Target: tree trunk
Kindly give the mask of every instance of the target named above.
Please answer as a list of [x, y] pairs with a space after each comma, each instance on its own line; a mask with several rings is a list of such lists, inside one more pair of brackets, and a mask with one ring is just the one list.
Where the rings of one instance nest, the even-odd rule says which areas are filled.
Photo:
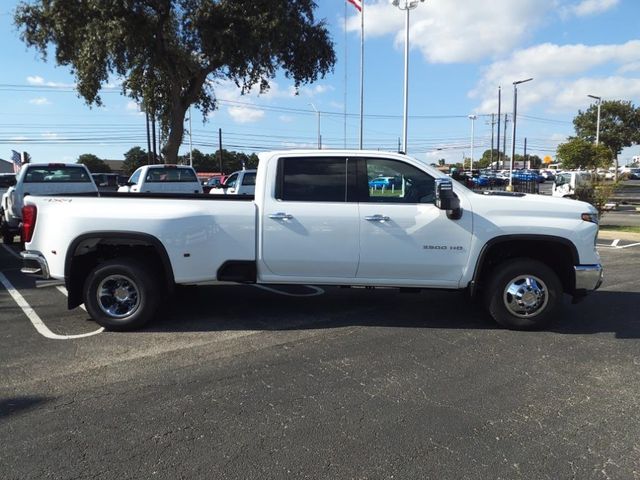
[[174, 102], [171, 114], [169, 126], [169, 136], [164, 148], [165, 159], [165, 163], [176, 164], [179, 148], [182, 142], [184, 131], [184, 121], [187, 108], [182, 105], [182, 102]]

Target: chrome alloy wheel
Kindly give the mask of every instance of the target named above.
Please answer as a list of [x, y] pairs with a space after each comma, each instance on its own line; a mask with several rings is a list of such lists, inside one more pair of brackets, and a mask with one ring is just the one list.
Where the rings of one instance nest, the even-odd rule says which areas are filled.
[[100, 282], [96, 291], [98, 305], [103, 312], [113, 318], [124, 318], [133, 314], [138, 308], [140, 304], [140, 295], [138, 285], [130, 278], [123, 275], [110, 275]]
[[521, 275], [508, 282], [503, 295], [504, 304], [509, 313], [520, 318], [529, 318], [534, 316], [543, 311], [549, 301], [547, 285], [540, 279], [532, 275]]

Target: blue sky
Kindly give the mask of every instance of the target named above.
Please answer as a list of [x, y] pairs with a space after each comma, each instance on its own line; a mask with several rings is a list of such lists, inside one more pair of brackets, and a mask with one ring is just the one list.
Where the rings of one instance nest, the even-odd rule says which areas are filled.
[[[526, 136], [529, 154], [553, 155], [557, 144], [573, 133], [572, 120], [579, 109], [586, 109], [590, 103], [587, 93], [610, 100], [629, 100], [640, 105], [640, 2], [633, 0], [427, 0], [411, 12], [410, 40], [408, 153], [431, 163], [442, 157], [453, 163], [471, 155], [471, 122], [467, 116], [475, 113], [474, 158], [491, 146], [491, 113], [497, 113], [497, 89], [502, 86], [502, 113], [512, 113], [512, 82], [533, 76], [534, 80], [519, 87], [516, 152], [521, 153]], [[117, 78], [103, 93], [104, 107], [89, 107], [73, 92], [74, 79], [68, 68], [44, 61], [20, 41], [11, 17], [17, 2], [5, 0], [0, 4], [0, 43], [3, 68], [0, 73], [0, 158], [9, 159], [11, 149], [28, 151], [37, 162], [75, 161], [81, 153], [92, 153], [107, 159], [120, 159], [131, 146], [146, 146], [145, 122], [136, 105], [118, 91]], [[218, 127], [222, 129], [224, 148], [250, 152], [286, 148], [314, 148], [317, 144], [317, 117], [313, 107], [319, 110], [323, 148], [357, 148], [359, 131], [360, 14], [343, 0], [318, 0], [317, 18], [325, 18], [335, 44], [337, 62], [333, 73], [293, 95], [290, 83], [280, 74], [267, 94], [241, 95], [234, 85], [220, 84], [216, 89], [220, 108], [203, 124], [201, 113], [193, 111], [193, 146], [207, 153], [217, 150]], [[368, 0], [365, 4], [365, 59], [364, 148], [394, 150], [402, 136], [404, 15], [387, 0]], [[640, 153], [640, 147], [631, 147], [620, 154], [621, 165]], [[186, 136], [180, 153], [188, 152], [189, 140]], [[507, 149], [510, 153], [511, 127], [509, 123]], [[345, 97], [347, 114], [345, 136]]]

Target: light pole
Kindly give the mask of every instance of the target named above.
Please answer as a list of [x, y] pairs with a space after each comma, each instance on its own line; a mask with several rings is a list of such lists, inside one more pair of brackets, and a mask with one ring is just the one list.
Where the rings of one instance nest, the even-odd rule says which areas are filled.
[[468, 117], [471, 121], [471, 155], [470, 166], [470, 170], [473, 171], [474, 153], [474, 127], [475, 121], [477, 117], [476, 115], [469, 115]]
[[512, 126], [511, 153], [510, 168], [509, 191], [513, 191], [513, 170], [515, 154], [516, 129], [517, 107], [517, 85], [531, 81], [534, 78], [529, 78], [527, 79], [513, 82], [514, 90], [514, 97]]
[[313, 103], [310, 103], [310, 105], [316, 113], [317, 115], [317, 137], [318, 149], [322, 148], [321, 144], [321, 140], [320, 119], [320, 111], [318, 110], [317, 109]]
[[597, 102], [597, 115], [596, 136], [596, 148], [599, 144], [599, 138], [600, 122], [601, 106], [602, 98], [598, 96], [592, 95], [589, 94], [588, 97], [595, 99]]
[[407, 154], [407, 141], [408, 133], [407, 129], [408, 125], [408, 74], [409, 52], [409, 21], [410, 17], [409, 12], [417, 7], [420, 2], [424, 2], [424, 0], [393, 0], [392, 4], [405, 12], [405, 38], [404, 61], [404, 90], [403, 101], [404, 105], [403, 124], [403, 153]]

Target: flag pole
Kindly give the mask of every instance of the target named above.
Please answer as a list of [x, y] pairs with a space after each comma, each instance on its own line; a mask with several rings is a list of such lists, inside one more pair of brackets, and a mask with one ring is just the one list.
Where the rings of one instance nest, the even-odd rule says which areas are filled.
[[363, 0], [361, 6], [361, 47], [360, 70], [360, 122], [359, 143], [359, 147], [362, 151], [363, 147], [363, 115], [364, 93], [364, 20], [365, 4], [364, 0]]

